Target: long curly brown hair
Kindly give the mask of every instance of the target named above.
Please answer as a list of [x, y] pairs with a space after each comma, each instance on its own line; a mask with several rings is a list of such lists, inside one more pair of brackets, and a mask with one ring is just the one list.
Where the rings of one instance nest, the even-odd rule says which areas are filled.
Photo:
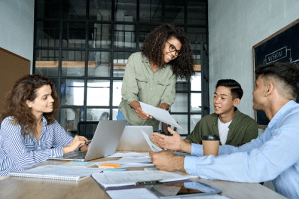
[[36, 123], [36, 117], [32, 114], [31, 109], [27, 106], [26, 102], [27, 100], [34, 101], [37, 96], [36, 90], [40, 88], [45, 85], [50, 85], [52, 90], [52, 94], [51, 95], [54, 100], [53, 105], [53, 111], [49, 113], [44, 113], [43, 115], [46, 119], [48, 124], [51, 124], [55, 122], [56, 113], [59, 111], [60, 106], [59, 99], [57, 94], [53, 82], [49, 78], [38, 75], [25, 75], [20, 79], [16, 82], [13, 88], [9, 93], [6, 99], [6, 104], [4, 109], [1, 114], [0, 119], [0, 124], [6, 117], [13, 116], [13, 123], [21, 126], [22, 134], [25, 135], [33, 133], [35, 131]]
[[172, 66], [173, 73], [178, 77], [185, 78], [190, 78], [193, 73], [194, 75], [194, 63], [193, 54], [189, 44], [189, 40], [187, 36], [182, 29], [173, 25], [169, 24], [165, 24], [157, 27], [148, 34], [145, 39], [141, 48], [142, 54], [148, 58], [152, 62], [159, 67], [162, 67], [164, 64], [164, 56], [163, 51], [167, 40], [173, 37], [177, 39], [181, 42], [182, 46], [180, 52], [181, 50], [181, 55], [168, 63]]

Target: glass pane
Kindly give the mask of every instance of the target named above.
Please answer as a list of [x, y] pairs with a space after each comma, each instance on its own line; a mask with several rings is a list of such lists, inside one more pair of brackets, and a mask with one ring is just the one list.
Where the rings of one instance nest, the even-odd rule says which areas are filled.
[[84, 23], [77, 23], [65, 22], [63, 25], [63, 47], [78, 48], [85, 48], [85, 30], [86, 24]]
[[118, 109], [113, 109], [112, 112], [113, 110], [112, 115], [112, 120], [117, 120]]
[[184, 22], [184, 2], [186, 1], [178, 0], [166, 0], [165, 3], [165, 21], [166, 23], [177, 24], [183, 24]]
[[59, 47], [59, 38], [60, 22], [43, 22], [40, 21], [36, 22], [36, 37], [35, 35], [36, 46], [47, 47]]
[[39, 74], [45, 76], [58, 76], [59, 55], [59, 50], [36, 50], [35, 53], [36, 60], [35, 63], [35, 74]]
[[89, 48], [111, 48], [111, 34], [110, 29], [111, 31], [111, 25], [109, 24], [89, 23]]
[[[177, 127], [176, 131], [180, 134], [187, 134], [188, 130], [188, 116], [187, 114], [185, 115], [186, 114], [182, 115], [175, 115], [171, 114], [171, 115], [175, 120], [182, 128], [182, 129], [178, 129]], [[172, 129], [175, 129], [173, 128], [175, 127], [171, 126]], [[185, 130], [182, 130], [183, 128]]]
[[127, 62], [129, 57], [132, 53], [130, 52], [116, 52], [114, 53], [113, 64], [113, 76], [116, 77], [123, 77], [126, 65]]
[[189, 40], [191, 44], [191, 49], [194, 50], [200, 50], [200, 45], [202, 42], [206, 42], [207, 37], [206, 28], [190, 28], [189, 26], [188, 30], [188, 34]]
[[201, 91], [201, 72], [195, 72], [195, 75], [191, 77], [191, 91]]
[[113, 106], [119, 106], [119, 105], [121, 101], [121, 90], [123, 81], [121, 80], [116, 80], [114, 81], [113, 82]]
[[201, 71], [201, 55], [199, 54], [194, 53], [193, 56], [194, 60], [195, 64], [194, 62], [195, 66], [194, 64], [194, 70], [195, 72], [200, 71]]
[[61, 108], [60, 115], [60, 124], [70, 135], [75, 136], [77, 133], [77, 126], [79, 121], [83, 121], [83, 116], [82, 118], [83, 113], [83, 109], [64, 108]]
[[[156, 2], [155, 2], [151, 0], [140, 0], [140, 12], [139, 21], [142, 22], [147, 22], [158, 23], [162, 22], [162, 1]], [[140, 30], [142, 30], [141, 27]]]
[[62, 75], [65, 76], [84, 76], [85, 66], [85, 51], [62, 51]]
[[109, 52], [103, 52], [91, 51], [89, 52], [88, 63], [88, 76], [93, 77], [110, 77], [111, 61], [111, 53]]
[[206, 8], [207, 4], [205, 2], [201, 2], [197, 0], [188, 0], [187, 9], [187, 22], [188, 24], [197, 25], [207, 25], [206, 12]]
[[175, 97], [175, 101], [171, 108], [171, 112], [188, 112], [188, 93], [176, 93]]
[[58, 89], [59, 83], [58, 84], [59, 79], [54, 78], [50, 78], [52, 81], [54, 85], [54, 87], [59, 98], [60, 98], [58, 91], [59, 93]]
[[139, 28], [139, 48], [141, 48], [143, 44], [143, 42], [145, 39], [145, 38], [149, 32], [151, 32], [153, 29], [157, 27], [157, 26], [144, 25], [140, 25]]
[[190, 134], [194, 129], [199, 120], [201, 120], [202, 116], [201, 118], [201, 115], [190, 115]]
[[177, 78], [176, 89], [176, 91], [188, 91], [188, 81], [184, 78]]
[[82, 20], [86, 19], [86, 1], [65, 1], [63, 0], [63, 18], [66, 19], [71, 19]]
[[201, 93], [191, 93], [191, 112], [201, 112], [201, 105], [202, 107], [201, 98]]
[[105, 120], [109, 120], [109, 116], [110, 110], [108, 109], [87, 109], [87, 121], [94, 121]]
[[66, 79], [61, 81], [61, 105], [73, 105], [82, 106], [84, 103], [84, 80], [76, 80], [70, 79]]
[[90, 0], [90, 20], [110, 21], [111, 21], [111, 13], [112, 1], [110, 0]]
[[122, 21], [131, 22], [136, 21], [137, 2], [136, 0], [135, 0], [115, 0], [115, 21]]
[[113, 28], [115, 28], [114, 35], [114, 46], [115, 48], [128, 49], [135, 49], [136, 47], [136, 34], [135, 25], [128, 25], [122, 24], [118, 24]]
[[110, 81], [108, 80], [88, 80], [87, 85], [87, 106], [109, 106], [110, 96]]
[[60, 18], [60, 0], [36, 0], [36, 17], [39, 18]]

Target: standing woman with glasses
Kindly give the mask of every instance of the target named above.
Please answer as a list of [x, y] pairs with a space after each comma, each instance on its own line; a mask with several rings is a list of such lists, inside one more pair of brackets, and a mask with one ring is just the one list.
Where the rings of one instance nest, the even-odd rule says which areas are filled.
[[175, 98], [175, 85], [178, 77], [183, 78], [190, 78], [194, 71], [193, 67], [194, 65], [193, 54], [189, 44], [189, 39], [182, 29], [173, 25], [168, 24], [164, 24], [151, 31], [146, 37], [144, 41], [140, 52], [135, 53], [130, 56], [126, 65], [122, 87], [122, 100], [119, 106], [119, 110], [117, 118], [119, 120], [126, 120], [129, 125], [142, 126], [153, 126], [154, 130], [158, 129], [159, 122], [143, 111], [139, 102], [143, 102], [150, 105], [163, 109], [168, 110], [174, 102]]

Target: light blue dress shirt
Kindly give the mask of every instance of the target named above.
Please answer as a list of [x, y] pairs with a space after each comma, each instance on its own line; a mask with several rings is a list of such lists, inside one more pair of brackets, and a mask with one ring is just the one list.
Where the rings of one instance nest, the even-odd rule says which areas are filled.
[[248, 143], [238, 147], [226, 145], [220, 146], [219, 151], [219, 156], [216, 157], [212, 155], [208, 156], [198, 157], [203, 155], [202, 145], [192, 144], [191, 153], [192, 156], [185, 157], [184, 166], [187, 173], [197, 175], [202, 178], [211, 179], [216, 179], [239, 182], [261, 182], [273, 180], [273, 184], [277, 192], [288, 198], [299, 198], [299, 105], [294, 101], [289, 101], [273, 117], [264, 133], [257, 138]]
[[47, 125], [47, 121], [44, 117], [42, 118], [43, 122], [42, 132], [38, 143], [34, 135], [29, 135], [23, 136], [22, 134], [20, 125], [15, 125], [11, 122], [13, 117], [8, 117], [3, 120], [1, 124], [0, 135], [0, 176], [8, 175], [9, 171], [21, 171], [31, 167], [46, 160], [50, 157], [59, 157], [63, 156], [63, 146], [70, 144], [73, 139], [73, 137], [67, 134], [57, 121], [50, 125]]

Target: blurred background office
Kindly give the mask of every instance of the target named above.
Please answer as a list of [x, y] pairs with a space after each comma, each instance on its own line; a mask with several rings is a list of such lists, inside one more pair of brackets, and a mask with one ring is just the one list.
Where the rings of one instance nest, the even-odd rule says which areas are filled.
[[178, 79], [176, 87], [176, 100], [171, 109], [171, 114], [187, 132], [180, 131], [181, 135], [186, 135], [192, 131], [197, 121], [205, 115], [214, 111], [212, 105], [212, 96], [217, 80], [225, 78], [234, 78], [243, 86], [244, 95], [238, 109], [254, 118], [254, 112], [252, 108], [253, 72], [252, 46], [299, 18], [299, 2], [295, 0], [282, 1], [278, 0], [254, 0], [250, 1], [242, 0], [126, 0], [112, 1], [108, 0], [4, 0], [0, 2], [0, 47], [31, 60], [31, 73], [41, 74], [49, 77], [54, 81], [61, 100], [61, 110], [57, 119], [68, 132], [76, 133], [77, 123], [81, 121], [98, 121], [102, 115], [111, 120], [116, 118], [117, 108], [121, 98], [120, 92], [123, 74], [128, 57], [133, 53], [139, 51], [146, 34], [159, 24], [170, 23], [179, 26], [188, 34], [194, 54], [196, 75], [190, 80]]

